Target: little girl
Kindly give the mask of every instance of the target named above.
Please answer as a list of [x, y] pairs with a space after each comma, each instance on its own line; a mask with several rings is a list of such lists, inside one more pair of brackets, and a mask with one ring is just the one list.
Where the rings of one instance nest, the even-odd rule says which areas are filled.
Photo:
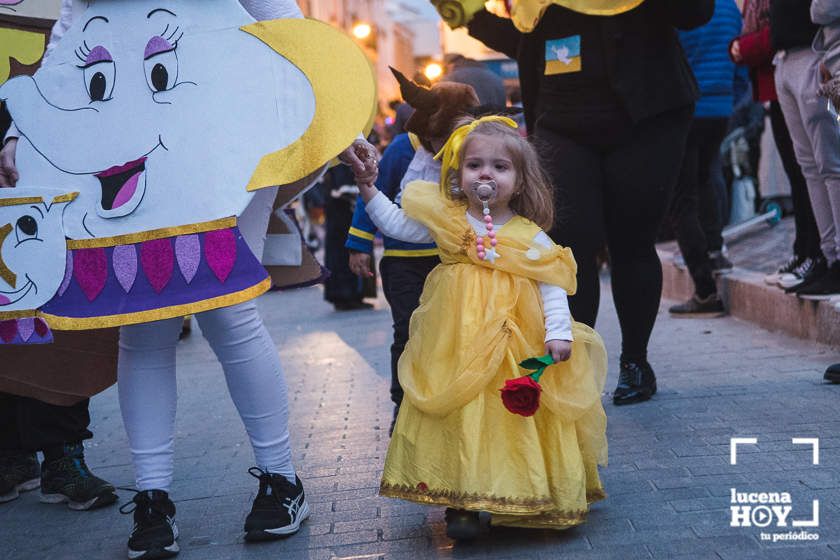
[[[369, 215], [384, 234], [411, 242], [436, 242], [442, 263], [429, 274], [418, 308], [411, 317], [409, 341], [399, 363], [399, 379], [405, 394], [386, 459], [380, 493], [385, 496], [446, 506], [447, 535], [458, 540], [476, 537], [480, 531], [478, 511], [491, 512], [494, 525], [562, 529], [585, 522], [589, 504], [604, 497], [596, 466], [606, 463], [606, 417], [599, 397], [605, 381], [606, 356], [598, 333], [571, 320], [566, 295], [575, 291], [576, 264], [569, 250], [555, 245], [543, 231], [552, 225], [553, 203], [533, 147], [517, 133], [516, 124], [509, 118], [495, 116], [463, 121], [442, 149], [441, 185], [418, 180], [406, 186], [400, 209], [374, 188], [361, 187]], [[504, 406], [499, 392], [506, 380], [524, 375], [517, 365], [521, 360], [549, 353], [556, 363], [541, 376], [542, 406], [530, 417], [512, 414]]]

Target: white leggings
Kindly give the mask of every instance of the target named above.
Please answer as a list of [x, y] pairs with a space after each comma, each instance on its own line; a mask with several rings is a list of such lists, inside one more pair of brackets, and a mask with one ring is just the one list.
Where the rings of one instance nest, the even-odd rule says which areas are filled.
[[[195, 315], [203, 333], [223, 367], [228, 389], [251, 441], [257, 465], [265, 470], [284, 475], [294, 483], [295, 473], [291, 459], [288, 424], [287, 390], [276, 348], [260, 318], [254, 301]], [[173, 477], [173, 446], [177, 393], [175, 370], [177, 344], [182, 324], [181, 317], [121, 328], [118, 380], [120, 406], [134, 462], [137, 488], [141, 490], [159, 489], [169, 491]]]
[[[257, 465], [264, 470], [283, 475], [294, 484], [295, 476], [289, 441], [287, 390], [277, 350], [258, 313], [254, 300], [195, 315], [203, 333], [223, 367], [228, 389], [251, 441]], [[118, 378], [120, 407], [134, 462], [137, 488], [141, 490], [159, 489], [169, 491], [173, 476], [173, 439], [177, 396], [176, 375], [176, 348], [182, 324], [181, 317], [161, 321], [121, 327]], [[276, 192], [275, 188], [259, 190], [239, 220], [241, 233], [256, 256], [262, 257], [266, 228]]]

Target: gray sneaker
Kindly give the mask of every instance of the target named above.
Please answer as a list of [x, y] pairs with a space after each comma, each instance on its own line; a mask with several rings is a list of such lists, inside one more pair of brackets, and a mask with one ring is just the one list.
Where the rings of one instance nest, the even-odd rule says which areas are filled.
[[676, 317], [717, 317], [725, 315], [726, 311], [722, 301], [717, 293], [713, 293], [705, 298], [700, 298], [696, 293], [690, 299], [684, 303], [675, 305], [669, 308], [669, 312]]
[[11, 452], [0, 452], [0, 503], [9, 502], [19, 497], [20, 492], [35, 490], [40, 486], [40, 467], [34, 453], [9, 451]]

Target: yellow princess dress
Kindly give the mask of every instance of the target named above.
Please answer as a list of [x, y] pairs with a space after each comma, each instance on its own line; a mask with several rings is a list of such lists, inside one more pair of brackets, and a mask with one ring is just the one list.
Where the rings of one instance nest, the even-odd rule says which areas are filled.
[[405, 393], [387, 455], [380, 490], [380, 495], [468, 510], [490, 512], [493, 525], [561, 529], [584, 523], [589, 504], [605, 497], [596, 467], [607, 463], [606, 418], [600, 398], [606, 375], [606, 355], [600, 335], [583, 324], [573, 323], [574, 340], [571, 360], [550, 366], [540, 380], [542, 392], [540, 409], [531, 417], [518, 416], [505, 409], [499, 393], [506, 380], [525, 374], [516, 365], [524, 359], [544, 354], [545, 323], [538, 281], [558, 285], [571, 294], [575, 291], [576, 264], [570, 250], [558, 246], [548, 249], [532, 241], [540, 227], [519, 215], [497, 228], [499, 258], [493, 263], [477, 259], [476, 236], [466, 218], [466, 205], [446, 199], [437, 183], [417, 181], [407, 185], [402, 202], [405, 214], [428, 227], [439, 249], [442, 263], [427, 278], [419, 306], [411, 318], [409, 340], [399, 363], [399, 378]]

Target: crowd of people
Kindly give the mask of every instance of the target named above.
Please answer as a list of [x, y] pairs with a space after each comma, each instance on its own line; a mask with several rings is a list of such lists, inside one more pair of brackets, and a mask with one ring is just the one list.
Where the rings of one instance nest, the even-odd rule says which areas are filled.
[[[585, 522], [589, 505], [605, 496], [597, 470], [606, 460], [606, 414], [600, 398], [606, 378], [606, 349], [594, 328], [599, 311], [601, 255], [607, 253], [612, 292], [621, 332], [621, 351], [612, 404], [623, 407], [653, 398], [658, 379], [646, 352], [662, 298], [662, 269], [655, 245], [667, 216], [672, 216], [676, 237], [696, 290], [691, 300], [669, 308], [677, 316], [718, 315], [726, 311], [714, 278], [732, 269], [722, 241], [726, 189], [722, 182], [720, 148], [738, 101], [746, 97], [764, 105], [791, 189], [796, 236], [790, 257], [765, 279], [802, 298], [840, 302], [840, 56], [840, 6], [830, 0], [746, 0], [741, 11], [733, 0], [649, 0], [607, 13], [554, 3], [525, 31], [513, 20], [478, 7], [464, 22], [470, 35], [518, 62], [520, 89], [510, 96], [500, 78], [477, 61], [451, 56], [446, 74], [434, 84], [393, 71], [402, 93], [381, 156], [368, 141], [359, 137], [321, 181], [320, 193], [326, 213], [325, 263], [331, 272], [323, 294], [338, 312], [366, 309], [374, 274], [373, 240], [382, 235], [381, 284], [392, 313], [391, 390], [394, 411], [380, 494], [446, 508], [447, 535], [456, 540], [477, 538], [483, 530], [479, 511], [490, 512], [493, 525], [563, 529]], [[259, 489], [244, 526], [246, 541], [269, 540], [293, 535], [310, 513], [303, 485], [292, 462], [286, 386], [278, 355], [253, 301], [197, 314], [196, 319], [223, 367], [226, 383], [253, 446]], [[128, 540], [128, 558], [164, 558], [178, 554], [175, 504], [169, 493], [174, 474], [175, 358], [181, 318], [121, 327], [118, 378], [120, 406], [135, 469], [134, 524]], [[0, 392], [0, 504], [41, 486], [43, 502], [64, 502], [83, 511], [116, 503], [116, 489], [85, 466], [83, 440], [91, 438], [87, 399], [67, 407]], [[248, 246], [260, 256], [276, 189], [262, 189], [240, 219]], [[239, 1], [257, 20], [302, 16], [294, 0]], [[12, 125], [0, 153], [0, 187], [15, 187], [17, 133]], [[65, 0], [51, 40], [57, 42], [72, 22], [72, 2]], [[825, 379], [840, 384], [840, 363], [827, 369]]]

